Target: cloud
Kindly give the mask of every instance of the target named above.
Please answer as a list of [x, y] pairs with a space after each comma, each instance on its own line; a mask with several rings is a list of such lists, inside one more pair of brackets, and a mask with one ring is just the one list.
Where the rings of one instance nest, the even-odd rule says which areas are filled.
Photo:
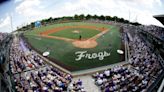
[[7, 15], [5, 18], [1, 18], [0, 21], [0, 32], [10, 32], [11, 31], [10, 20], [10, 16]]
[[18, 3], [24, 1], [22, 0], [14, 0], [14, 3]]
[[5, 27], [10, 25], [10, 17], [8, 16], [5, 18], [0, 20], [0, 28]]
[[135, 0], [137, 1], [141, 4], [143, 4], [149, 7], [153, 7], [156, 3], [157, 4], [161, 6], [162, 5], [161, 0], [148, 0], [150, 1], [146, 0]]
[[[17, 2], [19, 1], [20, 3], [16, 7], [15, 11], [20, 17], [21, 15], [21, 19], [24, 20], [23, 22], [29, 23], [33, 21], [39, 20], [51, 17], [74, 16], [72, 15], [77, 14], [90, 14], [95, 15], [93, 14], [102, 15], [106, 15], [122, 17], [122, 18], [129, 19], [129, 14], [130, 16], [130, 21], [136, 22], [136, 21], [143, 24], [152, 24], [161, 25], [159, 22], [152, 17], [152, 16], [160, 9], [156, 8], [162, 5], [162, 2], [159, 0], [148, 0], [150, 1], [144, 0], [93, 0], [75, 0], [77, 1], [72, 0], [60, 1], [53, 1], [49, 0], [45, 2], [44, 0], [16, 0]], [[20, 22], [19, 26], [21, 24]]]
[[25, 0], [19, 4], [16, 8], [16, 13], [17, 13], [25, 18], [26, 22], [29, 22], [27, 23], [34, 21], [39, 20], [50, 17], [54, 14], [52, 12], [54, 11], [50, 12], [46, 12], [49, 10], [44, 10], [44, 6], [46, 5], [41, 5], [42, 2], [40, 2], [44, 0]]
[[[77, 0], [74, 2], [66, 2], [61, 5], [63, 7], [61, 7], [57, 9], [61, 11], [55, 11], [57, 12], [61, 12], [56, 14], [65, 15], [69, 15], [80, 14], [84, 13], [85, 14], [89, 14], [106, 15], [108, 14], [109, 15], [113, 14], [113, 16], [115, 12], [114, 8], [118, 6], [112, 1], [114, 0], [107, 1], [109, 0], [93, 0], [95, 1], [89, 0]], [[110, 13], [111, 12], [113, 13]]]
[[[142, 12], [147, 12], [152, 13], [152, 10], [146, 9], [146, 8], [142, 10], [139, 8], [141, 7], [137, 8], [139, 3], [140, 4], [144, 6], [146, 5], [148, 7], [152, 7], [152, 6], [155, 2], [160, 4], [162, 2], [159, 0], [150, 0], [147, 4], [146, 2], [148, 1], [144, 0], [116, 0], [93, 0], [95, 1], [89, 0], [77, 0], [72, 2], [70, 1], [61, 2], [60, 7], [50, 6], [49, 7], [50, 10], [47, 10], [42, 7], [46, 5], [42, 4], [41, 3], [42, 0], [25, 0], [25, 1], [20, 4], [20, 5], [16, 7], [16, 11], [20, 14], [24, 15], [23, 16], [31, 18], [30, 20], [34, 20], [34, 18], [39, 19], [47, 17], [54, 17], [71, 15], [85, 13], [83, 14], [88, 14], [107, 15], [122, 17], [126, 19], [129, 19], [129, 10], [131, 15], [135, 15], [130, 17], [133, 18], [134, 18]], [[37, 16], [37, 18], [35, 17], [33, 16]], [[131, 19], [133, 20], [135, 19]], [[51, 8], [53, 9], [50, 9]]]
[[[137, 22], [147, 25], [148, 25], [152, 24], [161, 26], [163, 27], [161, 23], [154, 18], [153, 19], [154, 11], [156, 11], [156, 7], [158, 7], [158, 5], [161, 5], [161, 1], [159, 0], [149, 0], [151, 1], [143, 0], [109, 0], [93, 0], [95, 1], [89, 0], [78, 0], [75, 2], [69, 2], [65, 3], [63, 8], [59, 9], [62, 12], [60, 13], [61, 15], [63, 11], [63, 15], [66, 14], [67, 14], [67, 12], [75, 14], [77, 13], [78, 14], [82, 13], [86, 14], [90, 13], [91, 14], [104, 15], [108, 15], [122, 17], [129, 20], [129, 16], [130, 17], [130, 21], [134, 22], [138, 21]], [[140, 5], [142, 6], [139, 6]]]
[[17, 13], [22, 14], [26, 16], [27, 13], [29, 16], [36, 16], [37, 15], [39, 11], [36, 11], [35, 8], [39, 6], [40, 2], [39, 0], [24, 0], [23, 2], [19, 4], [16, 8], [16, 12], [19, 12]]
[[117, 0], [119, 1], [132, 3], [136, 3], [138, 5], [148, 7], [150, 8], [151, 7], [158, 5], [162, 6], [162, 0], [148, 0], [150, 1], [146, 0]]

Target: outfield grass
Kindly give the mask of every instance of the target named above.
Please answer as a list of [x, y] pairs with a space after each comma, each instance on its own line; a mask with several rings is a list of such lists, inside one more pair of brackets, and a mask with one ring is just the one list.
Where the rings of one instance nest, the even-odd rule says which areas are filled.
[[[120, 62], [120, 57], [118, 53], [116, 51], [121, 48], [121, 40], [120, 35], [119, 28], [111, 25], [101, 24], [87, 23], [80, 22], [76, 23], [71, 23], [57, 24], [39, 28], [35, 29], [33, 30], [35, 31], [27, 32], [26, 31], [25, 36], [28, 40], [28, 41], [33, 47], [42, 52], [46, 51], [48, 47], [51, 51], [50, 52], [50, 56], [48, 57], [54, 58], [59, 61], [66, 65], [75, 69], [76, 70], [71, 70], [74, 71], [81, 70], [101, 66], [107, 65], [115, 63]], [[99, 27], [103, 27], [111, 29], [105, 34], [96, 40], [98, 43], [98, 45], [94, 48], [87, 49], [77, 48], [72, 45], [72, 43], [61, 40], [52, 39], [48, 38], [43, 38], [35, 35], [40, 32], [46, 30], [61, 26], [65, 26], [64, 25], [70, 26], [77, 25], [93, 25]], [[75, 61], [75, 59], [77, 56], [75, 54], [76, 51], [88, 51], [88, 53], [96, 53], [104, 51], [111, 52], [111, 55], [103, 60], [101, 61], [97, 59], [91, 59], [93, 60], [85, 59], [83, 57], [83, 59], [79, 61]], [[112, 49], [110, 51], [109, 46], [110, 44], [112, 47]], [[68, 34], [64, 34], [64, 32], [63, 31], [63, 35], [66, 35]]]
[[[75, 39], [79, 39], [80, 34], [81, 35], [83, 40], [84, 39], [90, 38], [94, 36], [99, 33], [100, 33], [100, 31], [92, 29], [82, 28], [67, 28], [69, 29], [65, 29], [51, 34], [48, 35], [53, 36], [55, 36], [68, 38]], [[80, 33], [75, 33], [72, 31], [77, 31]]]
[[[89, 26], [87, 25], [96, 26], [102, 28], [102, 27], [106, 27], [109, 28], [103, 24], [92, 23], [78, 22], [74, 22], [70, 23], [66, 23], [56, 24], [45, 26], [40, 27], [38, 28], [34, 28], [33, 31], [28, 32], [27, 30], [25, 34], [31, 35], [30, 34], [32, 35], [37, 34], [44, 31], [52, 29], [57, 27], [68, 26], [73, 26], [80, 25], [78, 26], [83, 25]], [[110, 25], [110, 27], [111, 27], [111, 26]]]

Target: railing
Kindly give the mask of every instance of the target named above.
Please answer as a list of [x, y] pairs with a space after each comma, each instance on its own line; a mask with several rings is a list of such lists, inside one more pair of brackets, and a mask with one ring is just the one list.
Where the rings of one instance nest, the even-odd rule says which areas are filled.
[[153, 83], [152, 86], [151, 84], [147, 90], [147, 92], [153, 92], [155, 88], [157, 88], [159, 83], [163, 80], [164, 74], [164, 70], [162, 70], [162, 72], [158, 75], [156, 79]]
[[[157, 92], [163, 92], [164, 91], [164, 79], [163, 79], [161, 84], [157, 91]], [[163, 91], [162, 91], [162, 90], [163, 90]]]

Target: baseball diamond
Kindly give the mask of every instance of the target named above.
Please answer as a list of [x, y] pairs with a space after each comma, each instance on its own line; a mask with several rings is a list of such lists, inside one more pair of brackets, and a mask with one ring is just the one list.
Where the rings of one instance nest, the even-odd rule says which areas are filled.
[[120, 49], [124, 51], [124, 42], [122, 42], [120, 35], [121, 35], [119, 27], [112, 25], [103, 24], [99, 23], [79, 22], [69, 22], [67, 23], [62, 23], [45, 26], [39, 28], [35, 28], [33, 31], [27, 32], [24, 35], [30, 45], [37, 50], [42, 53], [46, 51], [50, 51], [50, 55], [48, 56], [53, 62], [58, 64], [71, 71], [75, 71], [88, 69], [107, 65], [124, 61], [124, 54], [122, 55], [118, 54], [116, 50]]

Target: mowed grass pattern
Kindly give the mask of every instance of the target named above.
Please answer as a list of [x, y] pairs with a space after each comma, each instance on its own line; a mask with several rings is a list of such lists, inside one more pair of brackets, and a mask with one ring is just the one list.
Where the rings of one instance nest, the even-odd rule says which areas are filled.
[[[55, 36], [68, 38], [73, 39], [79, 39], [80, 34], [81, 35], [83, 40], [84, 39], [90, 38], [101, 32], [101, 31], [96, 30], [92, 29], [82, 28], [69, 28], [67, 29], [66, 29], [52, 33], [53, 34], [48, 34], [51, 36]], [[78, 33], [74, 32], [76, 31], [80, 32]]]
[[[120, 62], [120, 57], [118, 53], [116, 51], [121, 48], [121, 40], [120, 35], [119, 28], [111, 25], [102, 24], [88, 23], [78, 22], [80, 23], [72, 23], [56, 24], [44, 27], [38, 28], [33, 31], [32, 31], [25, 33], [25, 37], [29, 40], [28, 41], [33, 47], [42, 52], [45, 52], [49, 47], [50, 52], [50, 56], [48, 57], [54, 58], [59, 61], [68, 66], [76, 69], [72, 70], [73, 71], [82, 70], [91, 68], [96, 67], [103, 66], [115, 63]], [[99, 27], [103, 27], [111, 29], [105, 34], [96, 40], [98, 43], [97, 47], [88, 49], [77, 48], [73, 46], [71, 42], [67, 42], [62, 40], [53, 39], [40, 37], [41, 36], [37, 36], [37, 32], [38, 33], [45, 30], [51, 29], [57, 27], [62, 26], [64, 25], [68, 26], [79, 25], [93, 25]], [[105, 58], [104, 60], [100, 61], [98, 58], [90, 60], [89, 59], [81, 58], [83, 59], [79, 61], [75, 61], [75, 57], [76, 59], [77, 57], [75, 54], [76, 51], [87, 51], [87, 53], [96, 53], [104, 51], [111, 52], [111, 54], [110, 56]], [[112, 49], [110, 51], [109, 46], [110, 44], [112, 47]], [[65, 35], [67, 35], [66, 33]]]

